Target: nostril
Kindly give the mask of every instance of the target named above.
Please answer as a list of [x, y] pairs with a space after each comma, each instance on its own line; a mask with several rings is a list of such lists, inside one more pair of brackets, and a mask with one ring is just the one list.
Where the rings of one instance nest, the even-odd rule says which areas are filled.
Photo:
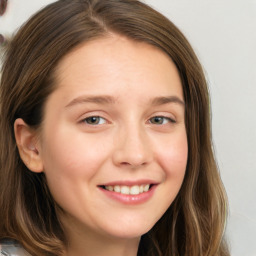
[[139, 167], [145, 166], [147, 164], [146, 162], [134, 161], [131, 160], [130, 162], [122, 162], [121, 165], [125, 167], [128, 167], [132, 169], [135, 169]]
[[120, 164], [129, 166], [130, 164], [127, 162], [123, 162]]
[[142, 141], [139, 142], [141, 143], [137, 143], [138, 139], [134, 139], [128, 140], [130, 139], [126, 139], [117, 144], [115, 148], [114, 147], [113, 156], [112, 154], [114, 164], [120, 167], [135, 169], [139, 168], [140, 167], [145, 167], [148, 163], [152, 161], [153, 157], [152, 150], [150, 147], [147, 147], [147, 143]]

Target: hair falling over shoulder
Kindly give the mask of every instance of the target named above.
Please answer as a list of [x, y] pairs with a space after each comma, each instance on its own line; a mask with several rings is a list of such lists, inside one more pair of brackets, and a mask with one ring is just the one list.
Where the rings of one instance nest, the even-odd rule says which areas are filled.
[[43, 173], [38, 174], [30, 172], [20, 159], [15, 140], [13, 126], [15, 119], [21, 118], [32, 127], [39, 129], [43, 118], [43, 110], [46, 99], [54, 89], [54, 71], [60, 59], [76, 47], [85, 42], [114, 33], [124, 36], [132, 40], [144, 42], [160, 49], [172, 59], [178, 70], [182, 81], [186, 110], [185, 114], [188, 145], [189, 149], [187, 166], [185, 178], [179, 194], [167, 211], [149, 232], [143, 235], [140, 243], [138, 255], [145, 256], [228, 256], [229, 252], [225, 242], [224, 235], [227, 213], [227, 200], [224, 188], [215, 162], [212, 146], [208, 91], [202, 68], [193, 50], [187, 40], [175, 25], [165, 17], [142, 2], [135, 0], [59, 0], [49, 5], [30, 18], [19, 30], [9, 44], [5, 53], [1, 79], [0, 98], [0, 238], [10, 238], [19, 241], [31, 255], [40, 256], [62, 256], [65, 250], [66, 238], [56, 212], [58, 208], [49, 191]]

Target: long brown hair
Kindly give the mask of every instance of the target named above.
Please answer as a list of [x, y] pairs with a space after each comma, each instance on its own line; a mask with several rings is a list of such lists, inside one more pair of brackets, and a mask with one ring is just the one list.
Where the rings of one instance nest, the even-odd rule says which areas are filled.
[[156, 47], [168, 54], [175, 64], [181, 77], [186, 107], [185, 115], [187, 136], [189, 149], [186, 173], [182, 187], [176, 198], [167, 211], [149, 232], [142, 236], [139, 249], [138, 255], [157, 256], [222, 256], [229, 255], [223, 236], [225, 225], [227, 206], [225, 192], [217, 168], [212, 149], [208, 91], [202, 68], [195, 54], [187, 40], [174, 24], [162, 15], [145, 4], [135, 0], [60, 0], [49, 5], [36, 14], [24, 25], [19, 30], [10, 43], [6, 52], [2, 70], [0, 98], [1, 102], [0, 111], [0, 238], [11, 238], [17, 240], [33, 255], [41, 256], [46, 255], [59, 256], [64, 254], [66, 239], [56, 212], [56, 205], [47, 187], [44, 173], [37, 174], [29, 171], [20, 159], [15, 140], [13, 129], [15, 118], [21, 118], [29, 125], [34, 128], [38, 128], [43, 120], [44, 112], [44, 104], [54, 88], [54, 71], [61, 58], [80, 44], [113, 33], [125, 36], [130, 39], [147, 43]]

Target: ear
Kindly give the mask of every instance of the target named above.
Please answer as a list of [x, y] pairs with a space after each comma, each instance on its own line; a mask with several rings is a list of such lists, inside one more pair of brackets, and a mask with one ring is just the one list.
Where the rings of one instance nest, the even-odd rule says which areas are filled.
[[27, 125], [21, 118], [19, 118], [15, 120], [14, 126], [14, 130], [16, 142], [19, 152], [20, 156], [27, 168], [34, 172], [38, 173], [43, 172], [43, 164], [38, 148], [38, 141], [35, 130], [34, 130]]

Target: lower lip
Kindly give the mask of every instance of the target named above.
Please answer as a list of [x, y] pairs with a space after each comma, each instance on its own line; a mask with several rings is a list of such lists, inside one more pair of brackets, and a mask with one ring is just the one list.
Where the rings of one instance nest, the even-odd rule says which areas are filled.
[[157, 185], [153, 185], [150, 189], [149, 191], [136, 195], [128, 195], [112, 191], [109, 191], [103, 188], [99, 187], [99, 188], [104, 194], [110, 198], [127, 205], [132, 205], [141, 204], [147, 202], [153, 195], [156, 189]]

